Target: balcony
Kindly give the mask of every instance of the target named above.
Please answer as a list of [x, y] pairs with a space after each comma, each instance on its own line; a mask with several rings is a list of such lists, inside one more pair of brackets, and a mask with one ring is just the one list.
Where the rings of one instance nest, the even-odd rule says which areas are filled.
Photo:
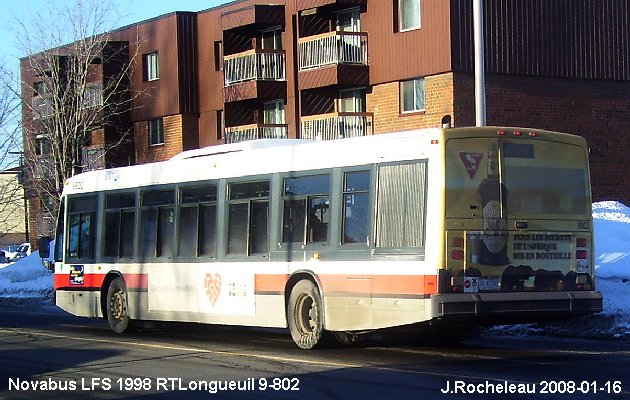
[[105, 169], [106, 166], [105, 161], [105, 146], [101, 145], [95, 145], [93, 146], [86, 146], [82, 148], [82, 170], [83, 172], [102, 169]]
[[299, 77], [298, 84], [299, 90], [306, 90], [337, 85], [352, 86], [366, 86], [370, 85], [369, 78], [367, 32], [337, 32], [337, 31], [298, 39], [299, 53]]
[[52, 95], [48, 94], [40, 95], [33, 97], [31, 107], [32, 107], [33, 117], [34, 120], [45, 118], [47, 118], [53, 115], [52, 99]]
[[[103, 84], [99, 82], [88, 83], [83, 93], [82, 97], [78, 99], [82, 109], [99, 109], [103, 104]], [[35, 96], [32, 100], [33, 119], [36, 120], [50, 117], [54, 114], [53, 103], [54, 99], [52, 93], [48, 93]]]
[[373, 134], [373, 113], [342, 112], [319, 115], [301, 117], [301, 138], [312, 140], [331, 140], [356, 137], [371, 135]]
[[285, 50], [277, 50], [257, 49], [224, 57], [225, 86], [252, 80], [281, 81], [286, 80], [285, 56]]
[[285, 50], [257, 49], [224, 57], [224, 66], [225, 82], [224, 95], [226, 103], [251, 99], [272, 99], [285, 97], [287, 88], [285, 61]]
[[227, 144], [259, 139], [285, 139], [288, 137], [287, 132], [287, 124], [252, 124], [233, 127], [225, 127], [225, 141]]
[[344, 32], [336, 31], [299, 39], [298, 41], [299, 49], [299, 67], [301, 71], [315, 68], [319, 68], [330, 65], [346, 64], [359, 65], [368, 65], [367, 32]]

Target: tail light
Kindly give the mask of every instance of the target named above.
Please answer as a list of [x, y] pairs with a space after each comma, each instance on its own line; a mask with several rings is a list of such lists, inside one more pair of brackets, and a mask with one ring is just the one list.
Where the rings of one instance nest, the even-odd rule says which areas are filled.
[[579, 260], [584, 260], [588, 259], [588, 250], [587, 252], [588, 240], [585, 238], [577, 238], [576, 241], [576, 259]]

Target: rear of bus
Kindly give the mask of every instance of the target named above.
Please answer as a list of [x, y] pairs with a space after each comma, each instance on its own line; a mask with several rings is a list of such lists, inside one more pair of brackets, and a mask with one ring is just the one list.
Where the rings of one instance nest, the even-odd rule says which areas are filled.
[[590, 314], [602, 311], [602, 296], [595, 291], [592, 218], [587, 145], [583, 137], [537, 130], [522, 130], [510, 128], [460, 128], [445, 130], [445, 267], [439, 271], [438, 294], [432, 297], [433, 318], [446, 321], [467, 321], [474, 324], [518, 323]]

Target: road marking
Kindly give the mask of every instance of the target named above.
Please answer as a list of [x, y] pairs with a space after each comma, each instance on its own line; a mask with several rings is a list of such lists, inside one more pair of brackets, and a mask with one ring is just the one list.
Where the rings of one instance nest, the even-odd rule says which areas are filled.
[[[233, 356], [253, 358], [286, 363], [292, 362], [302, 364], [325, 366], [340, 368], [356, 368], [365, 367], [365, 365], [334, 362], [328, 362], [313, 360], [294, 358], [290, 358], [268, 355], [251, 353], [216, 350], [170, 345], [153, 344], [138, 342], [116, 340], [116, 344], [124, 344], [139, 347], [177, 351]], [[41, 332], [25, 331], [17, 329], [0, 329], [0, 333], [12, 333], [62, 339], [66, 339], [74, 341], [81, 341], [108, 344], [112, 344], [112, 340], [108, 339], [86, 338]]]

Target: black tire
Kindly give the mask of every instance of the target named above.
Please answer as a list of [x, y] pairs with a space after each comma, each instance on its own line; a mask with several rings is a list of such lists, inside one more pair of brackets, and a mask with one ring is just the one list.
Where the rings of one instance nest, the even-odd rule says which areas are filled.
[[322, 346], [326, 341], [327, 333], [324, 329], [324, 317], [323, 302], [317, 286], [311, 280], [301, 280], [294, 286], [289, 298], [287, 314], [289, 328], [292, 338], [299, 348], [306, 349], [311, 349]]
[[108, 321], [111, 328], [114, 332], [119, 333], [130, 332], [133, 328], [133, 320], [129, 318], [128, 305], [128, 300], [126, 286], [123, 280], [119, 276], [111, 282], [108, 288], [107, 295], [106, 312]]

